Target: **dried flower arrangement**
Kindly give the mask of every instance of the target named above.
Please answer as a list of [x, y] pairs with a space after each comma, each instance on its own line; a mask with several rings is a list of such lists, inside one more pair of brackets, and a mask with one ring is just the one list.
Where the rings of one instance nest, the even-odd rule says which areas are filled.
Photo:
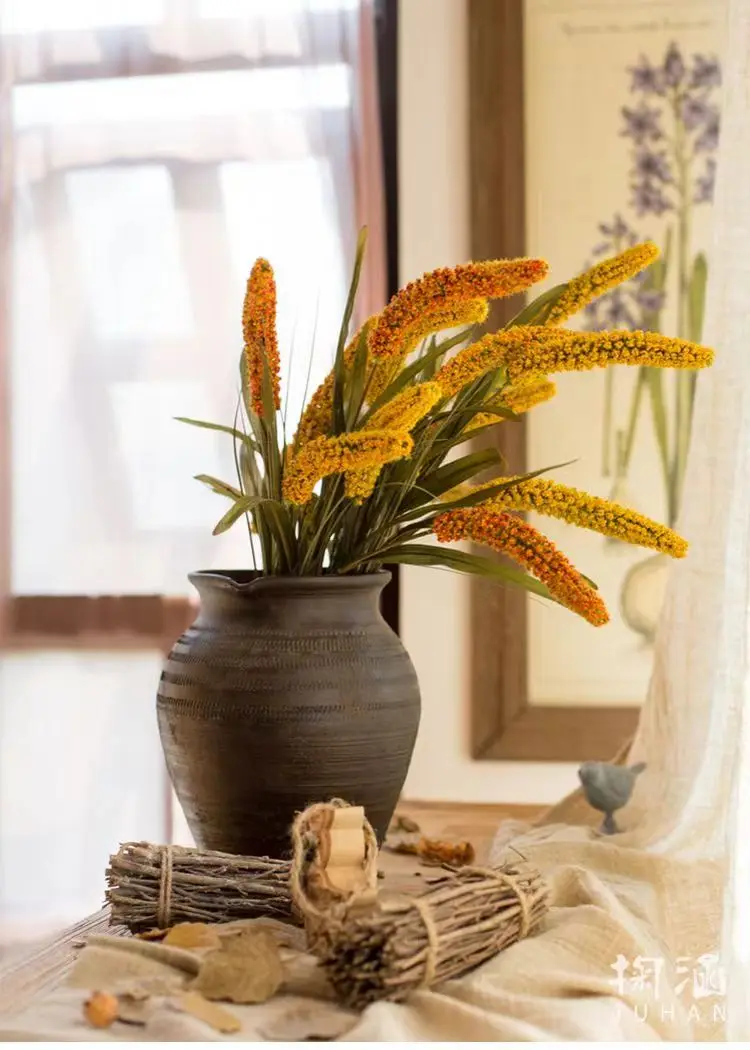
[[[531, 510], [680, 558], [688, 545], [673, 531], [625, 507], [538, 477], [544, 470], [470, 486], [472, 479], [503, 467], [499, 453], [492, 447], [450, 458], [456, 448], [492, 427], [513, 419], [556, 394], [550, 375], [620, 364], [658, 368], [699, 369], [712, 363], [712, 351], [690, 341], [638, 330], [579, 332], [559, 327], [602, 294], [644, 270], [659, 254], [651, 242], [632, 247], [535, 299], [501, 330], [472, 338], [488, 313], [488, 301], [524, 292], [547, 275], [547, 264], [538, 258], [474, 262], [434, 271], [407, 285], [349, 339], [349, 332], [366, 237], [359, 238], [353, 276], [339, 336], [333, 370], [307, 403], [292, 441], [287, 443], [281, 405], [275, 281], [270, 263], [259, 258], [248, 280], [243, 316], [244, 347], [241, 358], [241, 417], [233, 427], [182, 418], [182, 422], [230, 433], [236, 446], [237, 486], [202, 474], [197, 478], [231, 503], [213, 531], [220, 534], [243, 517], [260, 544], [262, 572], [269, 575], [371, 574], [387, 563], [439, 566], [495, 578], [557, 601], [597, 626], [608, 622], [607, 608], [593, 584], [538, 530], [513, 513]], [[468, 539], [508, 556], [519, 568], [441, 545]], [[438, 333], [458, 327], [462, 330], [440, 339]]]

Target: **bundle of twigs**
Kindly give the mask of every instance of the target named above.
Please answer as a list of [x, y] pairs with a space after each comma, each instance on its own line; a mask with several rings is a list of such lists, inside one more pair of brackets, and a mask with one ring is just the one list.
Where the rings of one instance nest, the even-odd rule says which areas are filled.
[[111, 908], [111, 921], [136, 932], [157, 928], [161, 930], [182, 921], [219, 922], [266, 915], [287, 922], [295, 922], [289, 885], [290, 862], [282, 860], [241, 856], [181, 847], [132, 842], [123, 844], [110, 861], [106, 874], [107, 888], [105, 896]]
[[459, 977], [529, 933], [538, 923], [548, 908], [548, 890], [538, 871], [526, 865], [497, 869], [465, 868], [449, 872], [431, 880], [428, 890], [416, 897], [381, 898], [374, 906], [364, 910], [353, 908], [315, 933], [312, 946], [339, 998], [347, 1005], [356, 1009], [378, 1000], [402, 1001], [413, 991]]

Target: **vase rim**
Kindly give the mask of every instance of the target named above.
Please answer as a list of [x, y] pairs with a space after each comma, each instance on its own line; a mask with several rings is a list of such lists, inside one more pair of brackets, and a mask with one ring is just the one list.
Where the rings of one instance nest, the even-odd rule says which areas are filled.
[[369, 590], [376, 586], [383, 587], [391, 580], [391, 573], [384, 568], [375, 573], [342, 575], [330, 574], [301, 576], [289, 575], [268, 575], [256, 570], [210, 569], [196, 571], [188, 574], [189, 581], [196, 587], [203, 581], [237, 592], [278, 590], [282, 591], [313, 592], [317, 590], [334, 588], [355, 591]]

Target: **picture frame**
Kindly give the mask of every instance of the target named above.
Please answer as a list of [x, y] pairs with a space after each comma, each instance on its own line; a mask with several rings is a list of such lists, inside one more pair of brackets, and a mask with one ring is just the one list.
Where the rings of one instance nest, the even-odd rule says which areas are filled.
[[[638, 89], [635, 71], [661, 55], [668, 40], [684, 54], [684, 84], [716, 40], [724, 6], [703, 0], [667, 0], [624, 8], [613, 0], [468, 0], [468, 50], [470, 245], [473, 259], [541, 255], [552, 262], [551, 285], [591, 265], [589, 252], [604, 219], [600, 181], [617, 188], [612, 205], [627, 208], [634, 188], [626, 154], [626, 108], [658, 107], [659, 100]], [[593, 637], [587, 625], [566, 622], [522, 592], [473, 579], [470, 584], [470, 752], [479, 760], [577, 761], [611, 759], [634, 734], [653, 659], [653, 636], [646, 644], [623, 625], [621, 575], [649, 553], [607, 551], [589, 535], [569, 546], [558, 522], [540, 524], [582, 570], [600, 581], [614, 621]], [[556, 472], [556, 479], [614, 499], [616, 487], [600, 478], [596, 444], [602, 439], [600, 375], [560, 377], [558, 398], [518, 422], [499, 426], [489, 433], [512, 474], [579, 457], [584, 464]], [[657, 451], [645, 419], [640, 426], [633, 475], [647, 478], [632, 505], [660, 520], [667, 520], [658, 492]], [[559, 455], [556, 440], [572, 404], [596, 417], [583, 438], [566, 434]], [[664, 223], [648, 216], [635, 224], [642, 240], [650, 236], [663, 246]], [[495, 304], [493, 326], [504, 324], [518, 310], [520, 303], [510, 300]], [[576, 164], [557, 164], [576, 151], [589, 163], [590, 179], [573, 180]], [[600, 143], [602, 173], [592, 162], [593, 148], [585, 144], [586, 132]], [[622, 399], [627, 407], [634, 369], [622, 369]], [[695, 179], [712, 160], [705, 149], [694, 164]], [[600, 86], [602, 120], [591, 95]], [[573, 403], [570, 392], [576, 382], [582, 391]], [[526, 63], [530, 53], [535, 63], [531, 78]], [[706, 208], [700, 233], [705, 244]], [[625, 327], [614, 320], [603, 327]]]

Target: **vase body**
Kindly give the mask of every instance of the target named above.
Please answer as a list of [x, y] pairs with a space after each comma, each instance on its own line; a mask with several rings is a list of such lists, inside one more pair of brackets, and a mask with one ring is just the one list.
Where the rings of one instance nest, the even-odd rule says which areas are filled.
[[216, 571], [190, 575], [201, 599], [199, 617], [174, 645], [160, 678], [157, 702], [158, 725], [169, 774], [197, 844], [202, 848], [258, 856], [286, 856], [290, 850], [289, 829], [295, 814], [311, 803], [337, 797], [363, 807], [381, 842], [405, 780], [418, 729], [421, 702], [414, 668], [397, 635], [386, 624], [379, 611], [379, 595], [390, 577], [384, 572], [369, 576], [265, 577], [250, 573]]

